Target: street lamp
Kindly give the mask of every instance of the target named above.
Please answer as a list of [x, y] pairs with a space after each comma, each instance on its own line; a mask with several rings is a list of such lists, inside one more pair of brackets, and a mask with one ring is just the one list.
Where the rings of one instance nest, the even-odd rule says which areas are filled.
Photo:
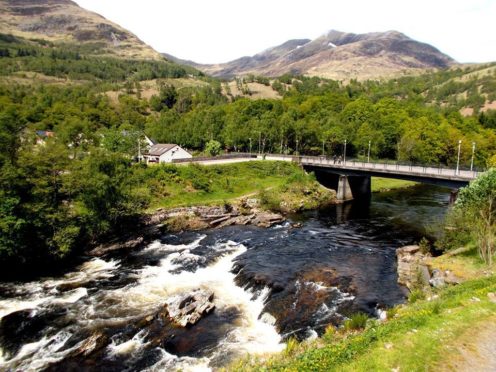
[[345, 138], [344, 144], [344, 148], [343, 161], [344, 166], [346, 163], [346, 151], [347, 141]]
[[459, 167], [460, 159], [461, 145], [462, 141], [460, 139], [458, 142], [458, 155], [457, 159], [456, 174], [459, 175]]
[[470, 171], [473, 171], [474, 158], [475, 150], [475, 142], [472, 142], [472, 155], [471, 162]]
[[370, 154], [371, 146], [371, 142], [369, 139], [368, 146], [368, 153], [367, 160], [368, 158], [368, 163], [370, 163]]

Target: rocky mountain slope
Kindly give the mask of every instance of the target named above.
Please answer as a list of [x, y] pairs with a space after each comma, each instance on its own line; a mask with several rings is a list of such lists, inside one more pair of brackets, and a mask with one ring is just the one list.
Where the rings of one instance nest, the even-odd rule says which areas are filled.
[[160, 54], [139, 39], [135, 35], [95, 13], [86, 10], [78, 6], [75, 2], [68, 0], [0, 0], [0, 33], [11, 34], [31, 39], [35, 38], [59, 42], [76, 43], [86, 45], [96, 53], [114, 55], [127, 58], [152, 59], [161, 59]]
[[[244, 57], [224, 64], [206, 65], [192, 64], [208, 74], [220, 77], [230, 77], [251, 74], [269, 76], [278, 76], [288, 73], [304, 74], [337, 79], [384, 77], [428, 69], [446, 68], [456, 63], [452, 58], [442, 53], [431, 45], [416, 41], [399, 32], [394, 31], [360, 34], [346, 33], [333, 30], [313, 40], [305, 39], [292, 40], [251, 57]], [[177, 60], [183, 63], [190, 64], [192, 62]]]

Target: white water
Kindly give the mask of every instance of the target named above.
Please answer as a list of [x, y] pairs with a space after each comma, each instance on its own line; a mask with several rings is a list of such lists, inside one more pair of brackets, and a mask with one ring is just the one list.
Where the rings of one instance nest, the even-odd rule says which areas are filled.
[[35, 309], [43, 304], [54, 303], [74, 303], [87, 295], [87, 290], [83, 287], [77, 288], [73, 291], [59, 292], [56, 287], [63, 284], [69, 284], [84, 283], [93, 280], [111, 277], [113, 272], [120, 267], [118, 261], [110, 260], [109, 262], [99, 259], [93, 259], [80, 266], [79, 271], [67, 274], [62, 279], [48, 279], [40, 281], [23, 284], [16, 287], [15, 292], [19, 294], [19, 297], [0, 300], [0, 319], [12, 312], [29, 309]]
[[[168, 298], [200, 288], [212, 290], [215, 294], [214, 301], [217, 309], [221, 310], [234, 306], [241, 312], [242, 316], [236, 329], [230, 332], [220, 344], [216, 353], [234, 352], [239, 355], [247, 353], [257, 354], [262, 353], [272, 353], [280, 351], [284, 348], [279, 335], [272, 324], [263, 321], [264, 317], [259, 318], [263, 308], [263, 302], [268, 294], [267, 290], [260, 294], [256, 300], [252, 300], [253, 293], [248, 292], [235, 285], [234, 280], [235, 275], [230, 272], [235, 257], [247, 250], [245, 246], [231, 242], [214, 247], [218, 249], [232, 252], [222, 257], [212, 265], [193, 272], [184, 271], [179, 274], [171, 274], [170, 272], [178, 267], [171, 262], [181, 257], [189, 260], [202, 259], [186, 249], [179, 253], [173, 253], [163, 260], [159, 266], [147, 267], [141, 271], [139, 285], [130, 289], [129, 306], [141, 307], [151, 303], [157, 303], [158, 299]], [[160, 364], [165, 361], [170, 362], [170, 354], [166, 353]], [[174, 283], [172, 286], [167, 283]]]
[[[224, 355], [263, 354], [281, 351], [285, 347], [274, 327], [274, 318], [269, 314], [261, 315], [264, 300], [269, 290], [262, 291], [253, 301], [254, 294], [235, 285], [234, 274], [230, 272], [235, 257], [246, 251], [246, 247], [231, 241], [215, 245], [214, 249], [225, 254], [209, 266], [190, 272], [170, 273], [187, 261], [203, 262], [204, 258], [190, 252], [206, 237], [202, 236], [191, 244], [174, 246], [155, 242], [137, 254], [172, 252], [156, 266], [145, 266], [130, 274], [138, 280], [119, 289], [101, 289], [90, 295], [84, 285], [91, 280], [107, 279], [115, 275], [120, 266], [120, 261], [94, 259], [83, 264], [78, 270], [59, 279], [50, 279], [19, 285], [15, 293], [19, 293], [18, 297], [0, 300], [0, 318], [15, 311], [33, 309], [33, 315], [41, 309], [58, 304], [67, 304], [68, 316], [78, 328], [99, 329], [127, 323], [152, 313], [173, 297], [200, 288], [208, 289], [214, 292], [214, 303], [218, 311], [234, 307], [241, 313], [233, 330], [229, 332], [213, 351], [212, 358]], [[0, 349], [0, 370], [19, 370], [34, 371], [42, 369], [52, 363], [60, 360], [84, 343], [85, 339], [71, 348], [60, 351], [73, 333], [75, 327], [68, 327], [51, 336], [45, 336], [34, 342], [24, 345], [13, 359], [5, 360], [4, 352]], [[160, 348], [162, 359], [148, 370], [152, 371], [176, 369], [187, 370], [202, 370], [209, 369], [210, 358], [179, 358]], [[139, 354], [147, 345], [145, 332], [139, 332], [129, 340], [120, 343], [114, 338], [105, 350], [108, 358]], [[58, 292], [57, 285], [78, 283], [81, 287], [65, 292]]]

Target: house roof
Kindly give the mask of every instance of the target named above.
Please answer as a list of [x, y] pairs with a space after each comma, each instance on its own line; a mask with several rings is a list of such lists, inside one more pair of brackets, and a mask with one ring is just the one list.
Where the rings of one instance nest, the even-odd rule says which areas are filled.
[[39, 137], [54, 137], [54, 133], [53, 131], [37, 130], [36, 133]]
[[148, 155], [155, 156], [160, 156], [167, 152], [178, 145], [174, 144], [154, 144], [154, 145], [150, 147], [148, 154]]
[[157, 142], [153, 139], [145, 135], [145, 139], [153, 145], [157, 144]]

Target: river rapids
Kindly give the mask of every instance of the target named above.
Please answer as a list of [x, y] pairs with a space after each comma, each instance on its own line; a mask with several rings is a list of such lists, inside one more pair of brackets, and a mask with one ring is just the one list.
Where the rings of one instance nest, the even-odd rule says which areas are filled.
[[[0, 370], [40, 371], [96, 370], [115, 371], [211, 370], [224, 366], [248, 353], [260, 355], [275, 353], [284, 349], [286, 340], [293, 337], [303, 340], [318, 337], [330, 323], [337, 327], [351, 314], [360, 311], [376, 316], [380, 310], [405, 301], [405, 291], [397, 284], [395, 250], [403, 245], [419, 241], [421, 237], [432, 233], [431, 228], [442, 219], [447, 208], [449, 196], [448, 190], [426, 186], [419, 186], [410, 189], [374, 195], [370, 203], [361, 201], [332, 207], [327, 210], [292, 217], [302, 223], [300, 228], [287, 223], [269, 229], [241, 226], [164, 236], [140, 250], [114, 253], [100, 258], [86, 258], [83, 264], [62, 276], [29, 282], [0, 283]], [[164, 306], [169, 300], [198, 289], [213, 291], [215, 309], [193, 326], [179, 327], [164, 316]]]

